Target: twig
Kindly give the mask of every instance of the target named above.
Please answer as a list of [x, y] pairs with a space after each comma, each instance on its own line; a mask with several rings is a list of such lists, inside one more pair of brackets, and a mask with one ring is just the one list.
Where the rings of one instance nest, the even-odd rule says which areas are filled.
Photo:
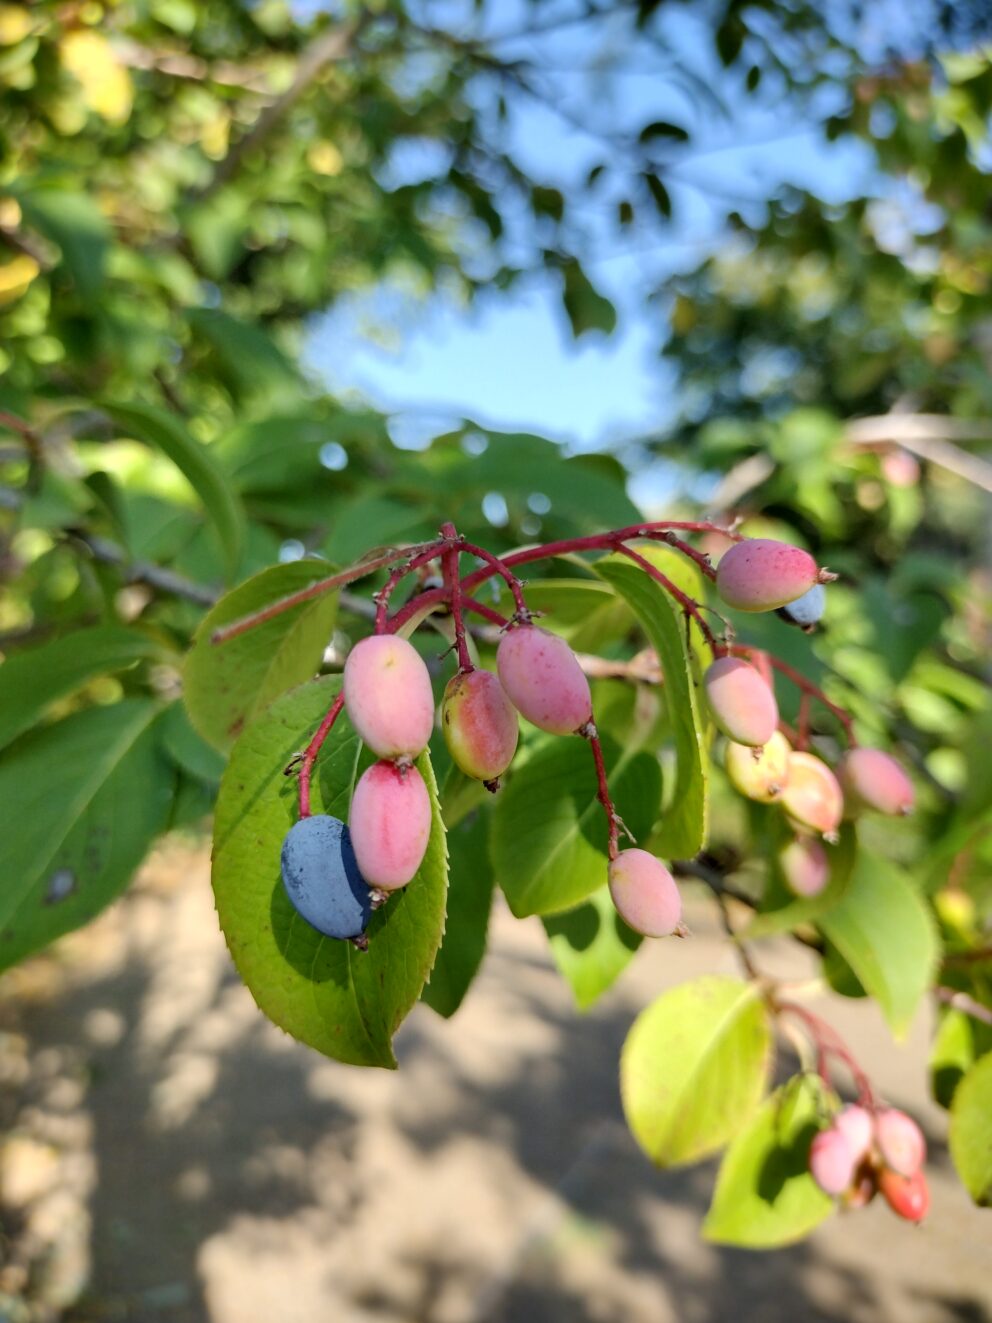
[[936, 986], [933, 990], [935, 998], [942, 1003], [988, 1025], [992, 1025], [992, 1009], [982, 1004], [965, 992], [945, 986]]
[[126, 582], [145, 584], [161, 592], [204, 606], [213, 606], [220, 596], [216, 591], [157, 565], [143, 561], [132, 561], [123, 548], [108, 540], [91, 534], [81, 528], [68, 528], [64, 530], [67, 538], [85, 548], [95, 561], [122, 568]]
[[967, 480], [987, 492], [992, 492], [992, 463], [963, 451], [954, 441], [967, 440], [992, 441], [992, 422], [950, 418], [942, 415], [912, 414], [887, 414], [853, 420], [845, 428], [845, 438], [851, 444], [867, 448], [877, 448], [892, 443]]

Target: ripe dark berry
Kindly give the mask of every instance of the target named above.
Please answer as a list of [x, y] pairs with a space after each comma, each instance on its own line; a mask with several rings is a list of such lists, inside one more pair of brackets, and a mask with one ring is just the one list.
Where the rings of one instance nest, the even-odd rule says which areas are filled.
[[817, 583], [800, 597], [778, 608], [777, 615], [807, 631], [813, 630], [824, 614], [826, 603], [826, 594], [824, 585]]
[[297, 821], [284, 838], [281, 854], [281, 875], [286, 892], [294, 908], [316, 930], [327, 936], [340, 939], [354, 939], [365, 931], [372, 912], [370, 889], [359, 869], [347, 826], [337, 818], [325, 815], [314, 815]]

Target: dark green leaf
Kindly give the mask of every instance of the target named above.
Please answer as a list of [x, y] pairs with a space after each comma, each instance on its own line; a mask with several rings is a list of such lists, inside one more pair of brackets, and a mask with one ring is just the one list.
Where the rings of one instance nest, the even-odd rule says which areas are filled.
[[494, 883], [493, 871], [488, 849], [488, 824], [485, 814], [477, 812], [464, 820], [447, 835], [449, 858], [449, 881], [444, 936], [428, 981], [422, 992], [422, 1000], [442, 1016], [449, 1017], [458, 1009], [479, 969], [485, 950]]
[[[282, 841], [297, 817], [297, 785], [283, 770], [296, 752], [304, 747], [340, 688], [340, 677], [325, 677], [283, 696], [244, 732], [234, 749], [221, 785], [215, 814], [213, 881], [219, 919], [235, 964], [261, 1009], [286, 1032], [333, 1058], [354, 1064], [393, 1067], [392, 1035], [416, 1001], [431, 970], [443, 931], [447, 882], [445, 839], [429, 757], [425, 752], [417, 762], [430, 792], [434, 811], [432, 833], [425, 858], [415, 878], [372, 916], [368, 952], [358, 952], [351, 944], [323, 937], [295, 913], [283, 889], [279, 864]], [[346, 819], [362, 746], [343, 714], [320, 756], [312, 789], [312, 809]]]
[[110, 235], [108, 226], [96, 202], [87, 195], [53, 186], [18, 193], [18, 200], [26, 220], [60, 248], [63, 265], [85, 298], [96, 297], [104, 280], [104, 270]]
[[595, 288], [577, 261], [569, 261], [563, 265], [563, 298], [573, 335], [577, 338], [589, 330], [597, 330], [609, 335], [616, 329], [617, 317], [615, 306]]
[[643, 939], [623, 922], [613, 905], [608, 886], [604, 884], [583, 903], [574, 909], [543, 919], [556, 965], [571, 987], [578, 1007], [587, 1010], [618, 978], [635, 954]]
[[992, 1053], [981, 1058], [968, 1072], [957, 1088], [951, 1110], [949, 1142], [953, 1162], [964, 1184], [974, 1201], [981, 1206], [992, 1205]]

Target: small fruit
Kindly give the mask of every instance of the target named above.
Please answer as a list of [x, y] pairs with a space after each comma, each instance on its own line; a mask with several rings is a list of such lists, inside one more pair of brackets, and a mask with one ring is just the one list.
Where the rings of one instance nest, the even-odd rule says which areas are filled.
[[907, 815], [912, 811], [915, 801], [915, 792], [912, 782], [898, 762], [885, 752], [870, 748], [854, 748], [844, 755], [839, 766], [839, 776], [849, 809], [873, 809], [889, 815]]
[[776, 730], [761, 750], [731, 741], [726, 745], [725, 766], [730, 781], [739, 792], [749, 798], [764, 803], [772, 803], [780, 799], [787, 781], [791, 748], [784, 735]]
[[667, 868], [656, 858], [644, 849], [632, 848], [621, 852], [610, 863], [608, 873], [610, 894], [618, 913], [633, 930], [649, 937], [664, 937], [674, 933], [681, 919], [681, 898], [676, 882]]
[[852, 1210], [864, 1207], [871, 1202], [878, 1190], [878, 1173], [870, 1160], [863, 1160], [856, 1170], [850, 1185], [841, 1196], [842, 1205], [847, 1209]]
[[372, 912], [370, 889], [359, 868], [347, 826], [338, 819], [327, 815], [314, 815], [298, 820], [284, 838], [281, 854], [281, 874], [286, 893], [297, 912], [315, 929], [327, 936], [340, 939], [352, 939], [360, 936], [367, 926]]
[[741, 659], [727, 656], [717, 659], [707, 669], [703, 678], [707, 699], [716, 724], [720, 730], [735, 742], [749, 746], [763, 746], [775, 732], [778, 722], [778, 711], [774, 693], [756, 668]]
[[563, 735], [577, 732], [592, 719], [592, 705], [589, 683], [569, 645], [560, 637], [532, 625], [521, 625], [510, 629], [504, 634], [497, 651], [497, 670], [502, 687], [518, 711], [535, 726], [550, 733]]
[[819, 758], [807, 752], [792, 752], [789, 757], [787, 782], [780, 801], [787, 812], [798, 824], [829, 837], [835, 835], [842, 819], [844, 804], [841, 788], [831, 769]]
[[833, 1121], [833, 1126], [843, 1134], [856, 1162], [862, 1162], [871, 1151], [874, 1135], [874, 1123], [872, 1115], [866, 1108], [852, 1104], [842, 1108]]
[[823, 616], [826, 604], [826, 593], [823, 584], [817, 583], [800, 597], [778, 609], [777, 614], [790, 622], [799, 626], [805, 631], [812, 631]]
[[343, 672], [343, 689], [347, 714], [358, 735], [377, 757], [389, 759], [414, 759], [426, 748], [433, 730], [434, 702], [430, 677], [426, 665], [414, 647], [404, 639], [389, 635], [373, 635], [361, 640], [348, 655]]
[[819, 838], [800, 834], [779, 851], [778, 860], [784, 881], [791, 892], [799, 897], [813, 897], [821, 893], [829, 883], [830, 867], [827, 852]]
[[725, 603], [740, 610], [754, 612], [774, 610], [796, 600], [817, 584], [819, 569], [814, 558], [802, 549], [771, 539], [746, 539], [737, 543], [724, 554], [717, 569], [716, 580], [717, 590]]
[[391, 762], [381, 761], [368, 768], [356, 784], [351, 803], [349, 821], [353, 846], [360, 870], [370, 886], [386, 891], [402, 888], [414, 877], [424, 857], [431, 831], [431, 804], [424, 781], [416, 767], [402, 768]]
[[851, 1186], [855, 1172], [856, 1162], [845, 1136], [833, 1125], [817, 1133], [812, 1142], [809, 1157], [809, 1169], [813, 1179], [823, 1192], [833, 1197], [838, 1197]]
[[876, 1141], [880, 1156], [887, 1167], [905, 1177], [913, 1176], [923, 1166], [926, 1156], [926, 1143], [922, 1131], [913, 1119], [897, 1109], [888, 1108], [879, 1112], [876, 1118]]
[[914, 1223], [919, 1223], [924, 1219], [929, 1209], [930, 1197], [927, 1182], [923, 1171], [918, 1171], [908, 1177], [884, 1167], [878, 1174], [878, 1187], [889, 1206], [899, 1217]]
[[473, 670], [453, 677], [447, 685], [442, 705], [442, 728], [447, 745], [455, 763], [466, 775], [482, 781], [492, 781], [499, 777], [511, 763], [518, 742], [518, 723], [515, 709], [506, 695], [497, 676], [485, 670]]

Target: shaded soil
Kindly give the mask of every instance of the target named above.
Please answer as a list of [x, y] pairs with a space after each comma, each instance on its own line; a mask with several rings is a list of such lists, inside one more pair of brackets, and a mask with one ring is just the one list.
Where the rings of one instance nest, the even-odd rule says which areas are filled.
[[[636, 1011], [665, 987], [705, 972], [733, 972], [733, 958], [702, 903], [690, 913], [695, 938], [644, 948], [617, 987], [584, 1017], [549, 962], [542, 927], [495, 912], [492, 952], [464, 1007], [450, 1023], [418, 1007], [398, 1035], [398, 1072], [364, 1071], [337, 1065], [296, 1044], [264, 1020], [234, 974], [215, 922], [205, 851], [174, 844], [156, 855], [129, 896], [88, 930], [5, 977], [0, 987], [0, 1088], [2, 1092], [0, 1323], [64, 1318], [73, 1323], [577, 1323], [889, 1323], [981, 1323], [992, 1318], [992, 1214], [972, 1208], [949, 1166], [945, 1116], [927, 1099], [923, 1067], [928, 1028], [922, 1015], [906, 1045], [894, 1045], [874, 1006], [830, 997], [821, 1009], [847, 1038], [887, 1098], [919, 1118], [931, 1138], [933, 1209], [922, 1229], [901, 1224], [881, 1205], [831, 1221], [802, 1244], [767, 1256], [706, 1245], [698, 1236], [714, 1178], [715, 1165], [658, 1173], [640, 1156], [622, 1123], [617, 1085], [619, 1047]], [[810, 972], [801, 952], [773, 943], [761, 951], [769, 972], [800, 979]]]

